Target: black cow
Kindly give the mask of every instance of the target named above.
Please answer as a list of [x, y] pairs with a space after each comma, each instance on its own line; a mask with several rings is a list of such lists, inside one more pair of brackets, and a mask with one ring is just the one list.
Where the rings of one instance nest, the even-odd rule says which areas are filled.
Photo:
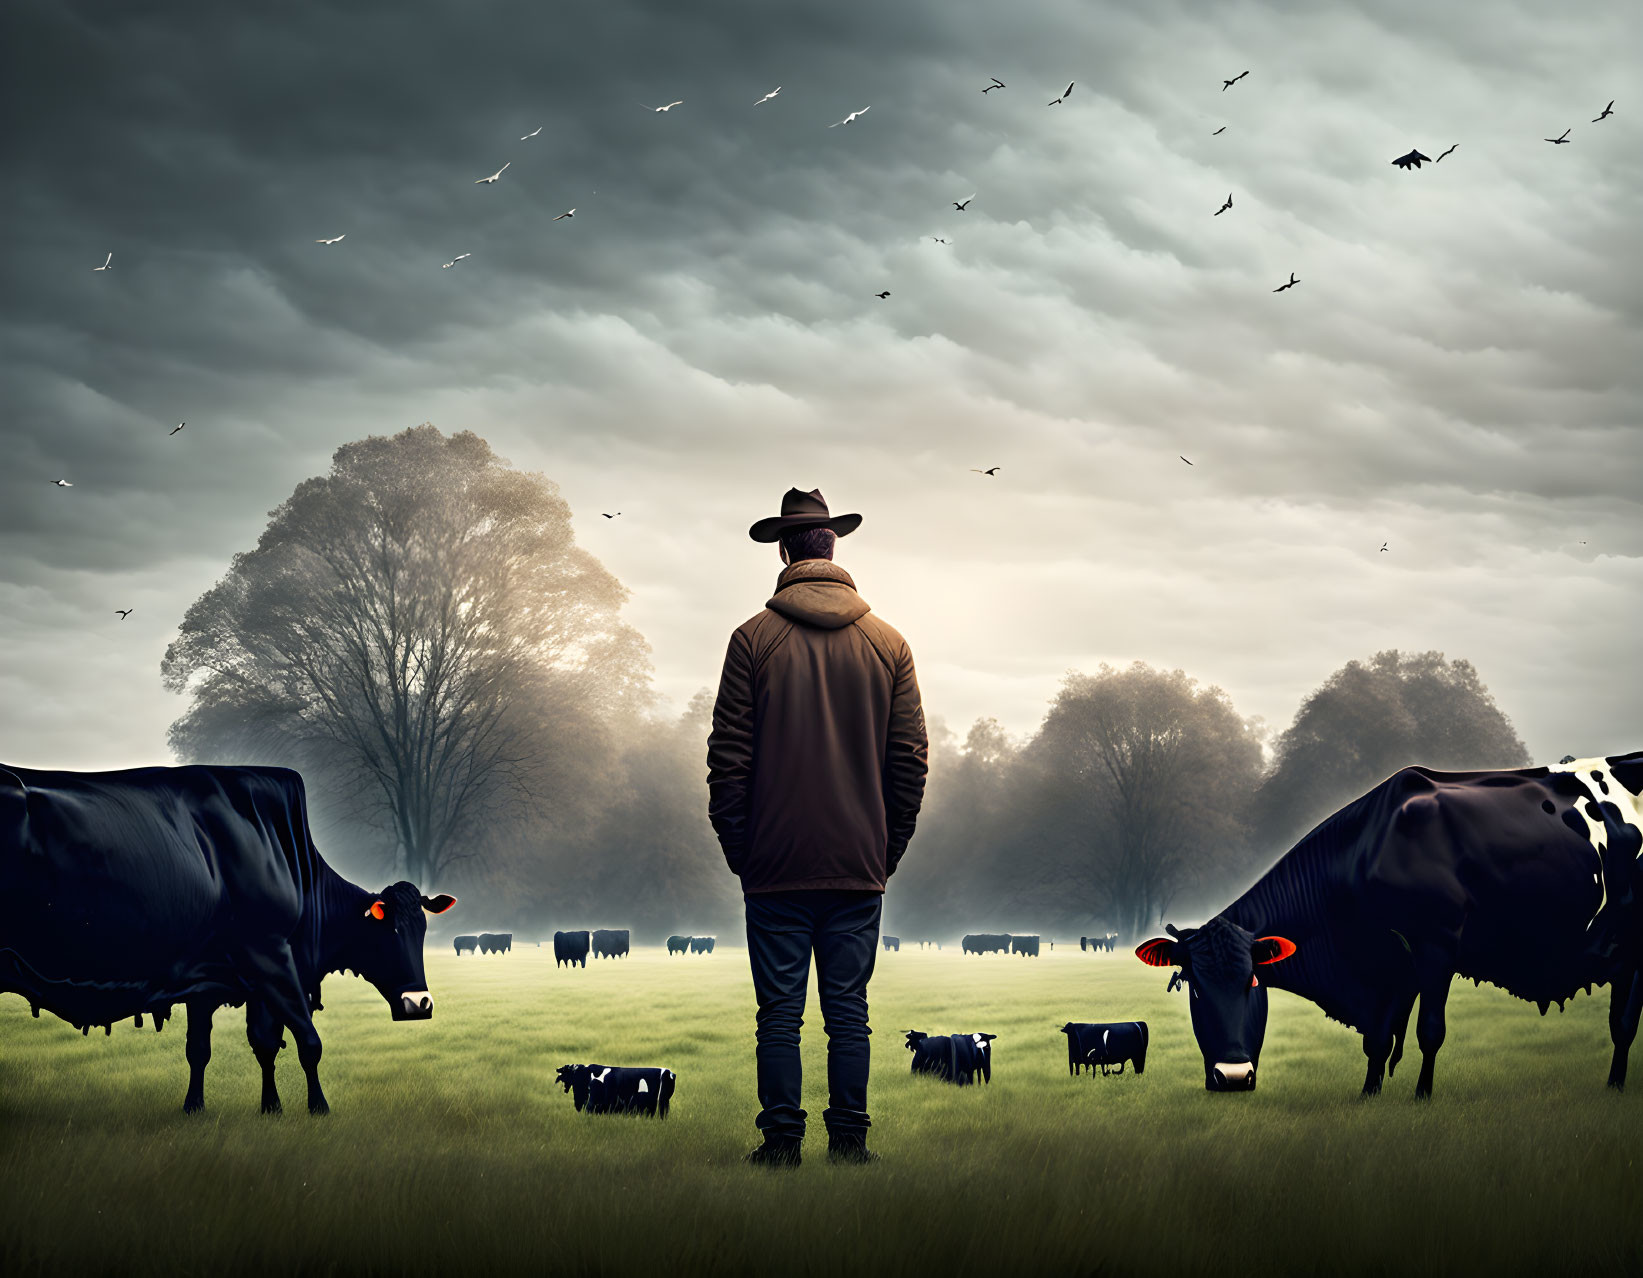
[[666, 1118], [677, 1077], [670, 1069], [651, 1067], [609, 1067], [596, 1064], [563, 1065], [557, 1070], [556, 1079], [567, 1093], [572, 1093], [576, 1112], [601, 1113], [631, 1113]]
[[1060, 1029], [1068, 1038], [1069, 1072], [1077, 1075], [1086, 1065], [1093, 1073], [1095, 1066], [1100, 1066], [1102, 1074], [1122, 1073], [1126, 1061], [1132, 1061], [1136, 1075], [1144, 1072], [1148, 1038], [1146, 1022], [1133, 1021], [1117, 1023], [1068, 1023]]
[[285, 1029], [291, 1030], [306, 1077], [310, 1113], [330, 1112], [316, 1073], [323, 1048], [313, 1023], [324, 975], [353, 969], [379, 989], [395, 1020], [428, 1020], [434, 1009], [423, 968], [424, 912], [442, 913], [456, 902], [449, 894], [428, 898], [406, 881], [372, 894], [336, 874], [312, 844], [302, 777], [293, 770], [271, 767], [193, 765], [87, 773], [0, 767], [0, 878], [6, 905], [0, 912], [0, 993], [16, 993], [81, 1029], [151, 1013], [158, 1029], [178, 1001], [189, 1009], [185, 1054], [191, 1070], [184, 1110], [201, 1110], [213, 1012], [222, 1005], [246, 1005], [248, 1040], [262, 1069], [262, 1111], [281, 1110], [273, 1069]]
[[1117, 933], [1108, 933], [1102, 938], [1105, 950], [1110, 953], [1114, 951], [1118, 940]]
[[1191, 1016], [1210, 1090], [1253, 1089], [1264, 1034], [1267, 986], [1297, 993], [1361, 1033], [1368, 1063], [1363, 1093], [1376, 1094], [1401, 1057], [1408, 1021], [1417, 996], [1422, 1008], [1415, 1028], [1423, 1059], [1415, 1096], [1431, 1095], [1435, 1057], [1445, 1038], [1444, 1005], [1453, 975], [1491, 982], [1546, 1009], [1593, 985], [1611, 985], [1610, 1026], [1614, 1049], [1608, 1083], [1621, 1088], [1643, 1005], [1643, 803], [1643, 752], [1527, 769], [1452, 773], [1406, 767], [1315, 827], [1250, 889], [1203, 926], [1144, 942], [1136, 951], [1145, 963], [1180, 966], [1170, 985], [1189, 984]]
[[574, 932], [555, 931], [553, 938], [556, 966], [568, 964], [586, 966], [592, 938], [587, 930]]
[[969, 934], [962, 937], [962, 947], [965, 954], [980, 954], [995, 952], [1009, 953], [1012, 937], [1008, 934]]
[[990, 1083], [991, 1069], [991, 1043], [997, 1036], [993, 1034], [971, 1034], [932, 1037], [921, 1031], [907, 1031], [906, 1048], [914, 1053], [910, 1072], [930, 1074], [961, 1086], [972, 1084], [979, 1073], [983, 1082]]
[[1040, 948], [1040, 938], [1036, 935], [1011, 936], [1011, 953], [1022, 956], [1039, 956]]
[[886, 952], [893, 950], [899, 952], [901, 941], [899, 937], [887, 935], [882, 935], [883, 946]]
[[669, 955], [677, 953], [683, 954], [689, 951], [692, 938], [680, 935], [672, 935], [667, 938], [667, 948]]
[[709, 936], [710, 937], [690, 937], [690, 949], [692, 954], [712, 954], [717, 938]]
[[480, 954], [511, 952], [512, 933], [501, 934], [481, 933], [478, 938], [478, 946]]
[[465, 950], [470, 953], [474, 952], [479, 943], [480, 938], [475, 935], [460, 935], [454, 938], [455, 953], [460, 956]]
[[626, 929], [595, 929], [591, 935], [591, 949], [595, 958], [615, 958], [630, 954], [630, 932]]

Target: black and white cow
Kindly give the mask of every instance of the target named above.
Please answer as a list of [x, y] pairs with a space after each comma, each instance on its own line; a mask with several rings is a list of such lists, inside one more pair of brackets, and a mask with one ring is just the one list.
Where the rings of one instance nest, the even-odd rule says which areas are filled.
[[476, 935], [460, 935], [454, 938], [455, 953], [459, 956], [464, 952], [473, 953], [477, 948], [480, 938]]
[[630, 933], [628, 929], [595, 929], [591, 935], [591, 950], [595, 958], [616, 958], [630, 954]]
[[591, 934], [586, 930], [572, 932], [556, 931], [553, 937], [556, 966], [567, 965], [579, 965], [585, 968], [591, 944]]
[[397, 1020], [427, 1020], [434, 1012], [422, 961], [427, 913], [443, 913], [456, 902], [449, 894], [429, 898], [407, 881], [370, 893], [336, 874], [313, 845], [302, 777], [278, 767], [191, 765], [88, 773], [0, 767], [0, 879], [6, 904], [0, 912], [0, 993], [16, 993], [81, 1029], [148, 1014], [160, 1025], [179, 1001], [189, 1009], [185, 1054], [191, 1070], [184, 1110], [201, 1110], [213, 1012], [223, 1004], [246, 1006], [248, 1040], [262, 1070], [262, 1110], [281, 1110], [273, 1069], [286, 1030], [291, 1031], [306, 1078], [310, 1113], [330, 1112], [316, 1073], [323, 1049], [313, 1021], [326, 974], [354, 970], [377, 988]]
[[1245, 893], [1202, 926], [1146, 941], [1135, 952], [1146, 963], [1180, 968], [1170, 985], [1185, 981], [1209, 1090], [1253, 1089], [1264, 1035], [1267, 987], [1294, 992], [1361, 1033], [1368, 1063], [1363, 1093], [1376, 1094], [1401, 1057], [1409, 1018], [1418, 997], [1416, 1032], [1423, 1059], [1415, 1096], [1431, 1095], [1436, 1054], [1445, 1039], [1445, 1000], [1454, 975], [1495, 984], [1546, 1009], [1593, 985], [1611, 985], [1612, 1087], [1622, 1087], [1643, 1001], [1643, 751], [1520, 770], [1445, 772], [1406, 767], [1316, 826]]
[[672, 935], [667, 938], [667, 950], [669, 955], [689, 953], [691, 938], [683, 935]]
[[1098, 1065], [1103, 1075], [1123, 1072], [1125, 1061], [1132, 1062], [1136, 1075], [1144, 1072], [1148, 1038], [1146, 1022], [1133, 1021], [1116, 1023], [1068, 1023], [1060, 1029], [1068, 1038], [1069, 1072], [1075, 1074], [1088, 1065], [1092, 1072]]
[[709, 954], [713, 953], [716, 941], [715, 937], [710, 936], [706, 937], [690, 937], [690, 949], [692, 954]]
[[901, 940], [898, 936], [883, 935], [882, 938], [883, 947], [886, 952], [893, 950], [899, 952], [901, 944]]
[[907, 1031], [906, 1048], [914, 1054], [910, 1072], [928, 1074], [961, 1086], [973, 1083], [979, 1074], [983, 1082], [990, 1083], [991, 1071], [991, 1044], [997, 1035], [977, 1033], [933, 1037], [921, 1031]]
[[478, 949], [481, 954], [511, 952], [512, 933], [501, 934], [483, 933], [478, 936]]
[[968, 934], [963, 937], [961, 944], [965, 954], [982, 954], [995, 952], [1006, 953], [1010, 951], [1012, 937], [1008, 934]]
[[572, 1094], [576, 1111], [592, 1113], [629, 1113], [666, 1118], [677, 1077], [672, 1070], [654, 1067], [614, 1067], [595, 1064], [562, 1065], [557, 1071], [556, 1078], [566, 1093]]
[[1039, 956], [1040, 950], [1040, 939], [1038, 935], [1012, 935], [1011, 940], [1011, 952], [1019, 956]]

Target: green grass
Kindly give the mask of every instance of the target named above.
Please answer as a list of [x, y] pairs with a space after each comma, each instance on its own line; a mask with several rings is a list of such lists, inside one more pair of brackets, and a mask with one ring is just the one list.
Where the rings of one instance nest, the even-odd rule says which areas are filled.
[[[15, 997], [0, 998], [0, 1270], [19, 1273], [422, 1273], [450, 1278], [497, 1274], [908, 1274], [932, 1265], [949, 1274], [1412, 1273], [1643, 1272], [1643, 1049], [1636, 1053], [1632, 1094], [1607, 1090], [1607, 998], [1581, 998], [1547, 1017], [1493, 989], [1456, 986], [1432, 1102], [1412, 1101], [1418, 1053], [1378, 1099], [1359, 1100], [1363, 1061], [1357, 1037], [1300, 999], [1274, 994], [1258, 1092], [1208, 1095], [1183, 998], [1125, 953], [1098, 957], [1062, 948], [1035, 959], [910, 950], [880, 956], [870, 992], [875, 1051], [870, 1142], [884, 1160], [868, 1168], [831, 1168], [824, 1160], [824, 1039], [813, 1003], [805, 1034], [807, 1161], [796, 1173], [757, 1173], [738, 1161], [756, 1142], [751, 989], [743, 950], [721, 948], [714, 956], [670, 958], [659, 948], [582, 970], [556, 969], [547, 948], [489, 957], [428, 954], [435, 1020], [398, 1025], [364, 982], [335, 976], [325, 986], [323, 1080], [334, 1114], [310, 1119], [294, 1051], [281, 1053], [282, 1118], [258, 1114], [259, 1081], [239, 1010], [220, 1011], [203, 1115], [184, 1116], [183, 1009], [162, 1035], [125, 1024], [87, 1038]], [[577, 1115], [551, 1079], [560, 1063], [669, 1065], [680, 1077], [669, 1120]], [[1135, 1018], [1149, 1021], [1153, 1044], [1144, 1076], [1069, 1078], [1061, 1022]], [[901, 1030], [997, 1032], [993, 1085], [961, 1089], [911, 1076]]]

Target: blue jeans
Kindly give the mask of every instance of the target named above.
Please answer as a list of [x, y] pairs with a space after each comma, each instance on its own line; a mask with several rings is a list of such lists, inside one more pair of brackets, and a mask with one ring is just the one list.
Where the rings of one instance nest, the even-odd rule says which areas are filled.
[[758, 1011], [756, 1025], [757, 1087], [761, 1110], [755, 1125], [769, 1139], [803, 1139], [807, 1114], [801, 1106], [800, 1034], [812, 952], [816, 962], [819, 998], [828, 1042], [829, 1106], [822, 1116], [829, 1135], [862, 1134], [870, 1125], [866, 1102], [870, 1052], [866, 987], [874, 968], [883, 902], [882, 893], [832, 890], [798, 890], [745, 895], [748, 947]]

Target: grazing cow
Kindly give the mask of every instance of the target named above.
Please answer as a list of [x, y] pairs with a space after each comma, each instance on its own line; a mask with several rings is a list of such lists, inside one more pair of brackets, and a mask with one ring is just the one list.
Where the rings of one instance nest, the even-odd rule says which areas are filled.
[[591, 943], [590, 933], [586, 930], [572, 932], [555, 931], [553, 939], [556, 967], [568, 964], [586, 966]]
[[1102, 1074], [1122, 1073], [1126, 1061], [1132, 1061], [1136, 1075], [1144, 1072], [1148, 1038], [1146, 1022], [1133, 1021], [1117, 1023], [1068, 1023], [1060, 1029], [1068, 1038], [1069, 1072], [1076, 1075], [1087, 1065], [1093, 1074], [1095, 1066], [1100, 1066]]
[[932, 1037], [921, 1031], [907, 1031], [906, 1048], [913, 1053], [911, 1072], [930, 1074], [961, 1086], [973, 1083], [978, 1073], [984, 1082], [990, 1083], [991, 1069], [991, 1043], [997, 1036], [993, 1034], [964, 1034]]
[[478, 945], [480, 938], [474, 935], [460, 935], [454, 938], [455, 953], [459, 956], [465, 951], [473, 953]]
[[1012, 937], [1008, 934], [970, 934], [962, 937], [962, 946], [965, 953], [983, 954], [993, 952], [1009, 953]]
[[717, 938], [710, 937], [690, 937], [690, 948], [692, 954], [712, 954]]
[[630, 954], [630, 932], [626, 929], [615, 930], [607, 929], [597, 929], [591, 933], [591, 949], [595, 958], [615, 958]]
[[7, 907], [0, 914], [0, 993], [16, 993], [81, 1029], [151, 1013], [158, 1029], [178, 1001], [189, 1009], [185, 1054], [191, 1070], [184, 1110], [200, 1110], [214, 1010], [225, 1004], [246, 1006], [248, 1041], [262, 1069], [262, 1111], [281, 1110], [273, 1072], [285, 1029], [291, 1031], [306, 1078], [310, 1113], [330, 1112], [316, 1073], [323, 1049], [311, 1015], [321, 1009], [321, 982], [328, 973], [352, 969], [378, 988], [396, 1020], [426, 1020], [434, 1010], [422, 964], [427, 912], [442, 913], [456, 902], [449, 894], [429, 898], [404, 881], [372, 894], [336, 874], [313, 845], [302, 778], [296, 771], [274, 767], [192, 765], [87, 773], [0, 767], [0, 876]]
[[556, 1078], [566, 1093], [573, 1093], [575, 1111], [593, 1113], [629, 1113], [666, 1118], [677, 1077], [670, 1069], [651, 1067], [611, 1067], [594, 1064], [563, 1065], [557, 1070]]
[[478, 946], [480, 954], [493, 953], [511, 952], [512, 933], [500, 934], [483, 933], [479, 935]]
[[680, 935], [672, 935], [667, 938], [667, 948], [669, 955], [688, 953], [692, 938]]
[[1546, 1009], [1593, 985], [1611, 985], [1610, 1028], [1614, 1046], [1608, 1084], [1622, 1088], [1643, 1002], [1643, 752], [1519, 770], [1444, 772], [1407, 766], [1319, 824], [1246, 892], [1203, 926], [1144, 942], [1135, 952], [1148, 964], [1180, 967], [1170, 984], [1189, 984], [1191, 1016], [1210, 1090], [1253, 1089], [1265, 1027], [1267, 986], [1295, 992], [1362, 1034], [1368, 1065], [1362, 1092], [1373, 1095], [1400, 1060], [1413, 1003], [1421, 1001], [1415, 1030], [1423, 1059], [1415, 1096], [1431, 1096], [1436, 1055], [1445, 1038], [1444, 1005], [1453, 975], [1491, 982]]
[[899, 952], [901, 941], [899, 937], [887, 935], [882, 935], [883, 948], [887, 952], [893, 950]]
[[1011, 953], [1022, 956], [1039, 956], [1040, 948], [1040, 938], [1036, 935], [1011, 936]]
[[1105, 950], [1110, 953], [1114, 951], [1118, 940], [1117, 933], [1109, 933], [1104, 936], [1103, 941]]

